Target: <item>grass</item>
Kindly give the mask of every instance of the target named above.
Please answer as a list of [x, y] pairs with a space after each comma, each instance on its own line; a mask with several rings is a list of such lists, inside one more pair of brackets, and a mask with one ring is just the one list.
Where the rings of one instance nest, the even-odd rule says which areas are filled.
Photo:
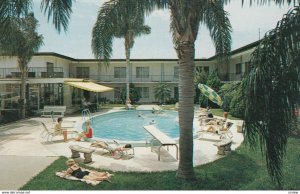
[[[200, 166], [195, 168], [195, 172], [197, 177], [197, 181], [186, 181], [175, 179], [176, 171], [156, 172], [151, 173], [113, 172], [114, 176], [112, 179], [112, 183], [104, 182], [96, 186], [91, 186], [79, 181], [69, 181], [55, 176], [55, 172], [63, 170], [66, 168], [65, 164], [66, 158], [61, 157], [21, 188], [21, 190], [274, 190], [279, 189], [271, 182], [267, 173], [265, 159], [259, 151], [253, 151], [243, 144], [241, 147], [227, 156], [212, 163]], [[300, 139], [293, 138], [289, 138], [287, 150], [284, 160], [284, 166], [283, 170], [284, 174], [284, 190], [300, 190], [299, 179], [300, 181]]]

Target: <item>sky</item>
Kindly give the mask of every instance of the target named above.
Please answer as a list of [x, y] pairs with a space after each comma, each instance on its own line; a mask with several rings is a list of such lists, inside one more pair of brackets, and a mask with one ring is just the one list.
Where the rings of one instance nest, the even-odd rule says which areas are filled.
[[[91, 59], [95, 58], [91, 49], [91, 37], [92, 29], [96, 20], [98, 11], [105, 0], [76, 0], [73, 5], [73, 10], [67, 32], [57, 33], [51, 20], [48, 24], [47, 18], [40, 10], [40, 0], [34, 0], [33, 8], [35, 16], [39, 21], [39, 25], [38, 32], [44, 36], [44, 44], [38, 52], [54, 52], [77, 59]], [[280, 7], [271, 3], [268, 5], [260, 6], [255, 4], [250, 7], [246, 2], [243, 7], [240, 0], [232, 0], [230, 4], [226, 5], [225, 9], [229, 14], [230, 21], [233, 29], [232, 34], [232, 50], [234, 50], [258, 40], [260, 36], [263, 37], [266, 32], [276, 27], [277, 21], [281, 20], [283, 15], [293, 6], [284, 5]], [[145, 19], [145, 24], [151, 26], [151, 34], [136, 38], [134, 46], [131, 52], [131, 59], [176, 59], [177, 56], [173, 46], [171, 34], [169, 30], [170, 18], [170, 14], [169, 10], [159, 10], [154, 12]], [[209, 58], [215, 54], [214, 45], [210, 37], [206, 26], [200, 25], [198, 36], [195, 45], [195, 58]], [[114, 39], [113, 44], [113, 52], [112, 59], [125, 59], [124, 39]]]

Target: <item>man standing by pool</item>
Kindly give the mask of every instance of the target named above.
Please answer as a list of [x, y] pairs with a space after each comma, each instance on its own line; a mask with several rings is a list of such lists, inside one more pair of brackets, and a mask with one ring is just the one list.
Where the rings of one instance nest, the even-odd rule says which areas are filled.
[[82, 137], [83, 138], [84, 138], [85, 141], [89, 141], [93, 136], [93, 130], [91, 126], [91, 122], [92, 121], [88, 120], [86, 122], [86, 129], [83, 133], [82, 131], [76, 139], [75, 137], [75, 141], [80, 141]]

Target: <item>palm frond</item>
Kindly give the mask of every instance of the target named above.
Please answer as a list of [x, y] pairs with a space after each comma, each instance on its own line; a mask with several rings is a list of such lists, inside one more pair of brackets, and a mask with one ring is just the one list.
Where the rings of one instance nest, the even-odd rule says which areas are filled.
[[61, 32], [62, 28], [63, 28], [64, 31], [67, 31], [67, 29], [71, 13], [72, 13], [72, 4], [74, 0], [42, 0], [40, 8], [42, 12], [44, 9], [44, 15], [48, 14], [48, 23], [52, 16], [52, 21], [54, 25], [58, 32]]
[[0, 38], [8, 39], [12, 39], [13, 35], [11, 27], [15, 20], [17, 18], [25, 16], [31, 8], [32, 6], [32, 1], [30, 0], [3, 0], [5, 1], [0, 1], [0, 32], [1, 36]]
[[95, 23], [92, 34], [92, 49], [93, 53], [97, 59], [103, 59], [107, 64], [112, 54], [112, 44], [114, 38], [125, 38], [125, 41], [127, 49], [131, 49], [133, 46], [135, 37], [150, 33], [152, 29], [148, 26], [144, 25], [144, 11], [141, 1], [129, 0], [111, 0], [111, 1], [104, 3], [99, 11], [96, 23]]
[[299, 62], [300, 56], [300, 35], [299, 31], [300, 27], [300, 10], [298, 6], [289, 11], [277, 25], [275, 29], [267, 33], [253, 53], [251, 59], [251, 63], [252, 69], [247, 79], [243, 81], [243, 86], [245, 91], [246, 105], [245, 117], [246, 125], [245, 132], [247, 141], [253, 146], [259, 144], [262, 151], [266, 153], [267, 168], [272, 180], [277, 182], [280, 187], [282, 184], [282, 168], [284, 155], [292, 117], [292, 112], [299, 98], [300, 84], [300, 66]]
[[231, 50], [231, 35], [232, 29], [230, 21], [228, 17], [228, 13], [224, 10], [224, 6], [222, 1], [210, 1], [205, 9], [203, 16], [203, 23], [206, 24], [210, 32], [210, 36], [211, 36], [214, 42], [216, 50], [216, 55], [217, 55], [220, 62], [224, 59], [228, 64], [229, 53]]
[[[300, 3], [300, 0], [248, 0], [250, 1], [245, 1], [248, 2], [249, 2], [250, 6], [254, 4], [252, 3], [257, 3], [257, 5], [261, 5], [268, 4], [272, 2], [273, 2], [278, 5], [280, 6], [285, 4], [285, 3], [289, 5], [293, 3], [294, 7], [295, 6]], [[233, 0], [224, 0], [225, 4], [227, 4], [231, 2]], [[246, 2], [244, 1], [246, 0], [243, 0], [241, 1], [242, 5]]]

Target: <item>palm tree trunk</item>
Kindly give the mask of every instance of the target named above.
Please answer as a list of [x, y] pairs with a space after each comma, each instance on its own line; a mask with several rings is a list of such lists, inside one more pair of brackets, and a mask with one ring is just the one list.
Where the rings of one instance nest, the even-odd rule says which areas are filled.
[[27, 72], [26, 68], [20, 68], [21, 74], [21, 80], [20, 97], [20, 115], [21, 119], [24, 119], [26, 115], [25, 116], [26, 106], [26, 82]]
[[129, 104], [130, 102], [130, 95], [129, 80], [129, 74], [130, 58], [130, 51], [129, 42], [125, 37], [125, 47], [126, 63], [126, 100], [125, 104]]
[[196, 178], [193, 167], [193, 132], [194, 102], [194, 84], [193, 80], [194, 74], [194, 56], [195, 50], [193, 42], [180, 42], [177, 48], [177, 53], [179, 61], [179, 116], [180, 134], [179, 143], [180, 157], [178, 169], [176, 177], [189, 180], [194, 180]]

